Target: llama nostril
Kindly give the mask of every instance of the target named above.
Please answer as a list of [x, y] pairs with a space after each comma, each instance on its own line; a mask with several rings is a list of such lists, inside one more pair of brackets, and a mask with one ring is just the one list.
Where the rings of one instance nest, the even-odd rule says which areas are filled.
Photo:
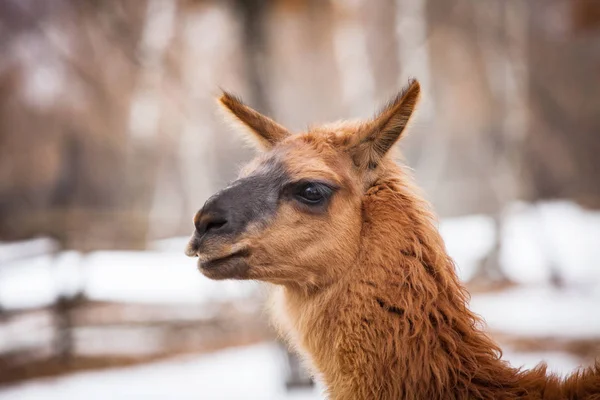
[[215, 231], [227, 224], [227, 221], [223, 219], [219, 219], [217, 220], [211, 221], [207, 224], [206, 228], [206, 232], [211, 231], [211, 230]]
[[196, 230], [198, 235], [201, 236], [211, 231], [215, 232], [227, 225], [227, 221], [224, 217], [216, 215], [205, 215], [198, 220], [196, 224]]

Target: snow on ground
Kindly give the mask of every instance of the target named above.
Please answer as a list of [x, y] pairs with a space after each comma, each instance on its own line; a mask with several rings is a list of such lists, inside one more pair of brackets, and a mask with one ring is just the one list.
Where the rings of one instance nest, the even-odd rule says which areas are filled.
[[24, 241], [7, 243], [5, 242], [0, 242], [0, 265], [20, 258], [27, 257], [38, 254], [47, 254], [55, 250], [56, 250], [56, 243], [49, 239], [45, 238], [38, 238]]
[[48, 255], [34, 257], [0, 265], [0, 304], [6, 308], [22, 308], [43, 306], [51, 303], [60, 293], [69, 294], [81, 287], [91, 299], [148, 303], [186, 303], [222, 299], [243, 298], [255, 289], [256, 283], [216, 282], [202, 278], [196, 268], [195, 261], [185, 256], [182, 251], [176, 252], [154, 251], [137, 252], [133, 251], [100, 251], [84, 256], [71, 251], [61, 253], [58, 257], [54, 258]]
[[45, 379], [0, 390], [0, 400], [75, 399], [99, 400], [112, 399], [153, 399], [252, 400], [276, 400], [283, 399], [298, 400], [321, 399], [320, 389], [295, 391], [288, 394], [285, 389], [285, 367], [283, 355], [275, 345], [263, 344], [239, 349], [231, 349], [207, 355], [174, 359], [170, 361], [130, 368], [86, 373], [80, 373], [57, 379]]
[[483, 258], [489, 251], [492, 247], [495, 236], [493, 225], [493, 221], [488, 216], [482, 215], [472, 215], [470, 216], [444, 219], [440, 221], [439, 228], [445, 242], [447, 250], [454, 260], [458, 274], [461, 279], [466, 280], [474, 274], [477, 262]]
[[582, 365], [579, 359], [567, 353], [559, 352], [514, 352], [509, 349], [503, 349], [503, 359], [509, 361], [512, 366], [526, 369], [530, 369], [536, 366], [542, 361], [546, 363], [548, 367], [547, 371], [558, 375], [564, 377], [582, 367], [587, 367], [587, 365]]
[[[547, 282], [551, 274], [549, 266], [553, 263], [563, 279], [568, 283], [600, 282], [600, 212], [585, 210], [572, 202], [550, 202], [537, 205], [514, 203], [509, 207], [503, 231], [503, 244], [500, 259], [503, 270], [515, 282], [526, 284], [537, 284]], [[450, 254], [455, 260], [459, 276], [465, 280], [471, 277], [477, 262], [485, 256], [492, 246], [495, 235], [491, 218], [484, 215], [473, 215], [464, 217], [444, 219], [440, 221], [440, 229]]]
[[[180, 358], [164, 362], [130, 368], [95, 372], [81, 373], [54, 379], [45, 379], [10, 387], [0, 391], [0, 400], [26, 400], [49, 399], [74, 400], [78, 399], [99, 400], [110, 398], [115, 400], [126, 399], [165, 399], [247, 400], [256, 399], [265, 400], [286, 399], [300, 400], [323, 399], [322, 388], [296, 390], [288, 393], [284, 389], [285, 369], [283, 355], [274, 344], [262, 344], [243, 348], [231, 349], [207, 355]], [[563, 376], [579, 366], [578, 360], [564, 353], [511, 353], [507, 352], [504, 357], [515, 366], [533, 367], [543, 359], [547, 362], [550, 370]]]
[[523, 283], [538, 283], [547, 279], [550, 273], [548, 265], [554, 262], [562, 278], [568, 283], [585, 283], [591, 281], [600, 282], [600, 212], [587, 211], [570, 202], [541, 203], [538, 207], [516, 204], [511, 218], [508, 219], [508, 223], [504, 232], [504, 237], [507, 242], [501, 260], [504, 269], [511, 278]]
[[535, 287], [517, 287], [499, 292], [473, 295], [470, 304], [472, 310], [482, 316], [490, 329], [524, 336], [535, 336], [539, 337], [550, 336], [566, 338], [572, 337], [583, 338], [600, 338], [600, 292], [597, 285], [594, 289], [574, 287], [562, 289], [558, 289], [546, 286]]

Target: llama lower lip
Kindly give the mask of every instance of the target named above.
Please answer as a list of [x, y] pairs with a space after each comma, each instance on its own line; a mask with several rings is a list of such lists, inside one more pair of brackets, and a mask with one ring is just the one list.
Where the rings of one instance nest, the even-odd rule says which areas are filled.
[[199, 261], [199, 268], [206, 270], [213, 269], [227, 262], [235, 259], [247, 257], [248, 253], [246, 250], [240, 250], [226, 256], [218, 258], [207, 260], [209, 261]]

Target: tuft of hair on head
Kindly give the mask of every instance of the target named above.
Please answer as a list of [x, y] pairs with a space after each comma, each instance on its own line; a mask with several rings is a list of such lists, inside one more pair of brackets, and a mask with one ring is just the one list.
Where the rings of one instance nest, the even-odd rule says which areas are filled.
[[249, 133], [255, 145], [262, 150], [269, 150], [282, 140], [291, 135], [288, 130], [270, 118], [262, 114], [243, 103], [240, 98], [224, 90], [218, 101], [228, 114], [243, 127], [245, 131]]
[[420, 85], [417, 80], [411, 79], [407, 85], [390, 101], [382, 109], [374, 118], [366, 122], [355, 138], [355, 143], [351, 149], [352, 158], [356, 166], [367, 169], [375, 169], [380, 163], [383, 158], [393, 146], [401, 137], [407, 126], [420, 97]]

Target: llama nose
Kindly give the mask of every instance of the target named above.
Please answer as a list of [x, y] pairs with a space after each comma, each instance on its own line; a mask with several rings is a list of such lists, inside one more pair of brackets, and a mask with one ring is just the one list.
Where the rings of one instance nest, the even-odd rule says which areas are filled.
[[195, 229], [194, 238], [200, 247], [206, 242], [210, 245], [218, 245], [210, 239], [220, 239], [232, 242], [240, 238], [244, 233], [250, 223], [255, 222], [259, 223], [275, 213], [277, 206], [278, 180], [270, 177], [266, 177], [262, 176], [242, 178], [236, 181], [229, 186], [209, 198], [194, 218]]

